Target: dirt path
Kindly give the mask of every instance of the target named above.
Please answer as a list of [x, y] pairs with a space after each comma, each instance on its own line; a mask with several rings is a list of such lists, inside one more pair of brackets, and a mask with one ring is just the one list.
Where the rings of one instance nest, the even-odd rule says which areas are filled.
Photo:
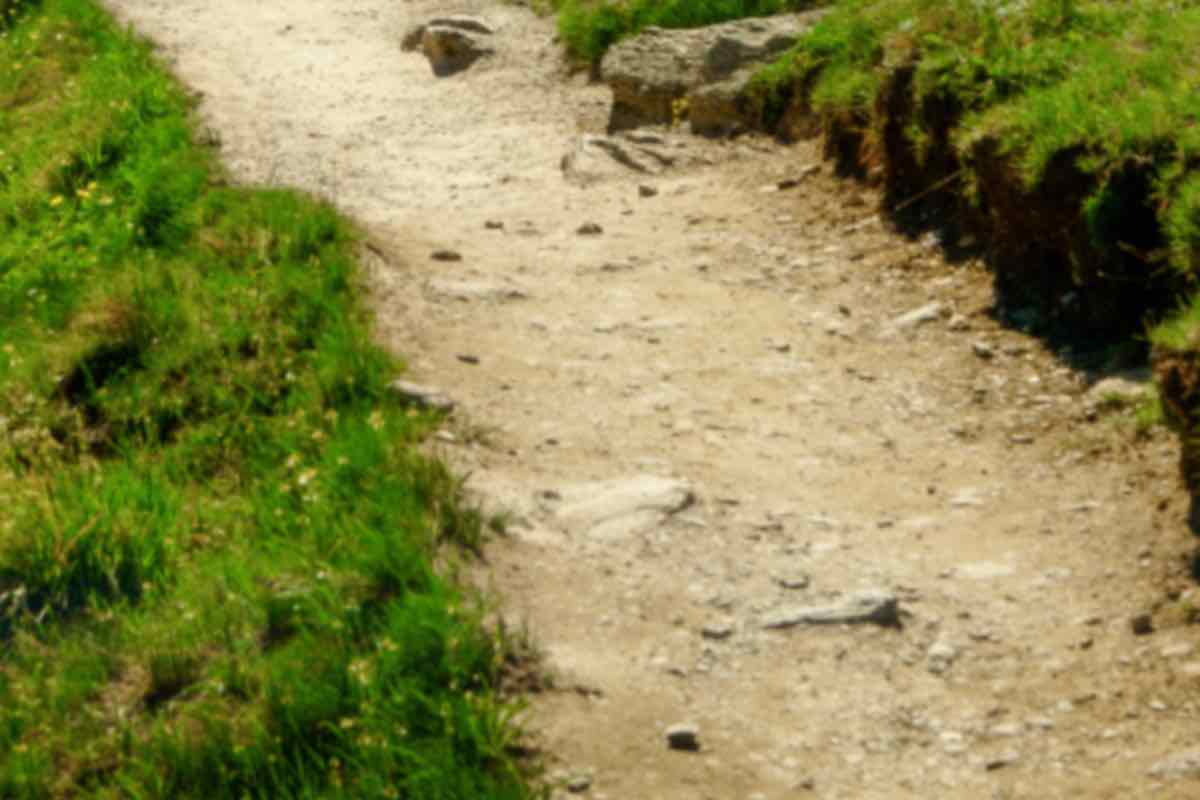
[[[411, 378], [447, 389], [464, 409], [443, 435], [447, 456], [472, 474], [472, 486], [516, 513], [512, 536], [489, 549], [491, 576], [511, 620], [526, 620], [545, 650], [558, 688], [536, 697], [529, 722], [563, 775], [588, 774], [592, 798], [1197, 797], [1195, 770], [1148, 770], [1195, 743], [1200, 656], [1179, 612], [1180, 556], [1188, 548], [1168, 437], [1131, 449], [1109, 421], [1086, 422], [1085, 385], [1034, 342], [992, 324], [987, 276], [975, 268], [944, 265], [935, 249], [894, 236], [871, 221], [874, 199], [821, 171], [787, 192], [761, 189], [818, 161], [816, 150], [745, 139], [729, 145], [671, 136], [654, 145], [678, 163], [660, 176], [619, 176], [584, 189], [563, 179], [559, 158], [606, 117], [607, 91], [563, 78], [550, 24], [510, 4], [382, 0], [108, 0], [112, 8], [160, 43], [182, 77], [205, 96], [202, 107], [239, 179], [291, 184], [327, 195], [367, 224], [383, 256], [375, 278], [382, 336], [413, 359]], [[453, 11], [477, 12], [499, 26], [500, 54], [453, 78], [435, 79], [423, 57], [399, 51], [400, 36], [412, 23]], [[838, 603], [864, 588], [896, 596], [903, 626], [765, 627], [781, 610]], [[677, 722], [699, 726], [699, 753], [668, 750], [664, 730]], [[946, 314], [905, 329], [893, 320], [934, 300]], [[1156, 634], [1134, 636], [1130, 616], [1154, 609]], [[461, 262], [431, 260], [439, 248], [460, 252]]]

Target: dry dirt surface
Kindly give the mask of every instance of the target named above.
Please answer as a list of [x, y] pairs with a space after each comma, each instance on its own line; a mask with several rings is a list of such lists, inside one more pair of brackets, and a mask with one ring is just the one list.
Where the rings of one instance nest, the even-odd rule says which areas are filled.
[[[562, 158], [606, 120], [609, 92], [565, 73], [551, 23], [514, 4], [417, 0], [107, 0], [121, 17], [161, 44], [162, 55], [193, 88], [238, 180], [290, 184], [329, 197], [369, 229], [380, 337], [411, 360], [410, 380], [437, 385], [460, 404], [436, 444], [491, 506], [511, 511], [510, 535], [491, 544], [483, 579], [498, 592], [509, 624], [526, 624], [545, 653], [550, 686], [534, 696], [526, 722], [560, 789], [596, 798], [1198, 798], [1198, 630], [1185, 624], [1194, 597], [1182, 559], [1190, 547], [1169, 435], [1135, 443], [1121, 415], [1091, 414], [1087, 382], [1038, 342], [993, 323], [988, 276], [977, 265], [947, 265], [933, 241], [907, 241], [878, 222], [872, 194], [832, 176], [812, 144], [787, 147], [753, 137], [715, 143], [664, 130], [620, 145], [648, 168], [637, 173], [591, 152], [564, 174]], [[474, 13], [493, 24], [496, 54], [449, 78], [436, 78], [424, 57], [399, 47], [411, 25], [448, 12]], [[822, 614], [874, 601], [880, 613], [860, 624], [819, 624]], [[668, 728], [685, 730], [669, 748]]]

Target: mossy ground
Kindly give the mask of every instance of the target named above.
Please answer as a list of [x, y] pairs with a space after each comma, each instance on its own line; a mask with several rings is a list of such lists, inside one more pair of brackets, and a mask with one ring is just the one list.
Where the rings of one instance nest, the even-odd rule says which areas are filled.
[[360, 300], [356, 231], [333, 208], [291, 191], [228, 187], [207, 148], [197, 145], [188, 97], [155, 62], [148, 46], [120, 29], [92, 0], [0, 1], [0, 494], [6, 510], [0, 529], [0, 797], [293, 797], [520, 798], [534, 794], [513, 757], [516, 706], [500, 695], [509, 643], [483, 625], [484, 603], [454, 578], [454, 551], [479, 547], [486, 520], [460, 502], [457, 479], [414, 448], [435, 420], [395, 399], [386, 388], [400, 366], [371, 342], [370, 321]]

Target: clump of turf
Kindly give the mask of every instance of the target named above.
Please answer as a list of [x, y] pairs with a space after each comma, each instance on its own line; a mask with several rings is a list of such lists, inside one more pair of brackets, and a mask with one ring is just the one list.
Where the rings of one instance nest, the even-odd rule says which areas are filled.
[[484, 604], [455, 580], [446, 544], [478, 548], [485, 520], [460, 501], [458, 480], [413, 448], [434, 421], [388, 392], [399, 365], [373, 344], [360, 293], [355, 230], [329, 206], [290, 191], [227, 187], [207, 150], [195, 143], [188, 98], [154, 61], [148, 47], [117, 27], [93, 0], [0, 1], [0, 350], [0, 688], [0, 797], [312, 797], [523, 798], [535, 794], [514, 758], [516, 705], [501, 694], [508, 645], [483, 624]]
[[620, 2], [605, 0], [564, 0], [557, 4], [559, 31], [569, 54], [580, 61], [596, 64], [611, 46], [621, 39], [651, 26], [666, 28], [692, 28], [749, 17], [759, 17], [806, 9], [818, 4], [812, 0], [627, 0]]

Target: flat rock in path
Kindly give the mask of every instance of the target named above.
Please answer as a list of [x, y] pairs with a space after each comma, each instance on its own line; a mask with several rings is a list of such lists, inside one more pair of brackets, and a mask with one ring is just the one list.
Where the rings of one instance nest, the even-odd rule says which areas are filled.
[[404, 400], [425, 407], [443, 411], [451, 411], [454, 407], [456, 402], [440, 389], [402, 380], [395, 380], [390, 385], [390, 389]]
[[426, 286], [432, 294], [451, 299], [463, 301], [507, 301], [525, 299], [529, 296], [525, 291], [517, 287], [498, 285], [482, 282], [432, 280]]
[[555, 515], [568, 528], [596, 540], [614, 541], [636, 535], [662, 523], [666, 519], [688, 507], [695, 500], [691, 485], [682, 480], [653, 476], [638, 476], [620, 479], [585, 483], [559, 490], [563, 499]]
[[912, 330], [924, 324], [938, 320], [942, 316], [944, 309], [939, 302], [931, 302], [901, 315], [893, 320], [893, 328], [900, 330]]
[[[740, 114], [745, 102], [745, 89], [755, 65], [763, 65], [793, 45], [822, 16], [820, 11], [745, 19], [700, 28], [667, 30], [652, 26], [612, 47], [601, 62], [601, 78], [613, 88], [613, 102], [608, 129], [615, 131], [641, 126], [673, 123], [682, 114], [692, 121], [690, 110], [694, 102], [701, 113], [699, 128], [714, 121], [721, 128], [723, 113]], [[702, 88], [724, 85], [701, 96]]]
[[563, 157], [560, 165], [566, 179], [575, 184], [586, 186], [608, 179], [626, 176], [631, 172], [648, 175], [657, 175], [677, 163], [679, 157], [667, 150], [665, 141], [641, 141], [620, 136], [583, 135], [576, 143], [572, 150]]
[[897, 597], [892, 593], [880, 590], [868, 590], [850, 596], [840, 603], [823, 606], [796, 607], [777, 612], [763, 621], [766, 629], [783, 629], [805, 625], [870, 624], [892, 627], [899, 625], [899, 609]]
[[998, 562], [985, 561], [962, 564], [956, 567], [954, 571], [956, 575], [969, 579], [980, 581], [1012, 576], [1016, 570], [1012, 565]]
[[1191, 749], [1178, 752], [1156, 763], [1149, 769], [1148, 774], [1153, 777], [1162, 778], [1180, 778], [1189, 777], [1193, 778], [1200, 777], [1200, 749]]

